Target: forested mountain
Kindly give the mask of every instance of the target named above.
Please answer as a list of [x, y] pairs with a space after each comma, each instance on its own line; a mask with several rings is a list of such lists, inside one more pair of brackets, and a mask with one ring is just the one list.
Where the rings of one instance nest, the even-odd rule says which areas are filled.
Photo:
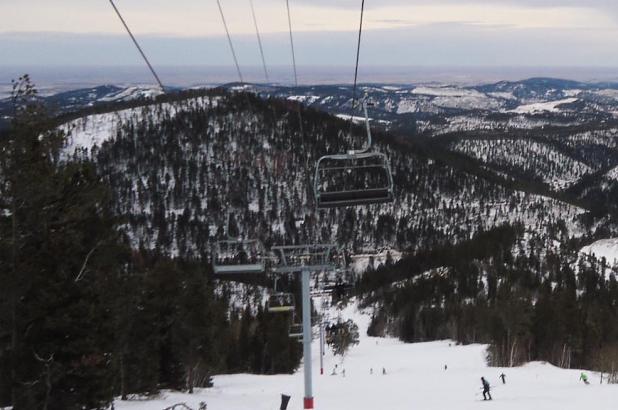
[[[490, 362], [508, 366], [539, 358], [564, 367], [585, 366], [608, 370], [603, 366], [616, 362], [618, 291], [613, 265], [580, 255], [581, 246], [615, 234], [615, 126], [594, 114], [578, 125], [564, 125], [578, 118], [567, 115], [566, 122], [516, 130], [503, 128], [419, 130], [416, 113], [409, 128], [377, 123], [374, 148], [388, 155], [396, 187], [393, 204], [315, 211], [312, 186], [317, 158], [363, 146], [364, 128], [315, 108], [303, 98], [278, 98], [276, 89], [259, 95], [224, 89], [186, 91], [90, 107], [84, 111], [61, 116], [52, 127], [42, 112], [30, 110], [41, 102], [28, 93], [17, 100], [22, 108], [3, 139], [1, 241], [3, 283], [0, 316], [0, 405], [16, 403], [16, 408], [27, 408], [32, 403], [50, 403], [50, 408], [104, 407], [113, 396], [155, 392], [161, 388], [187, 389], [210, 385], [210, 374], [230, 372], [276, 373], [293, 371], [300, 362], [300, 346], [287, 335], [293, 316], [268, 314], [263, 305], [273, 278], [240, 278], [240, 283], [214, 278], [210, 264], [212, 244], [229, 236], [260, 239], [268, 248], [277, 244], [336, 243], [351, 256], [386, 250], [385, 264], [373, 263], [355, 279], [354, 294], [374, 313], [371, 334], [388, 334], [409, 341], [449, 338], [464, 343], [490, 343]], [[282, 280], [279, 286], [293, 292], [299, 287], [295, 280]], [[466, 118], [496, 115], [467, 110]], [[67, 220], [67, 229], [57, 232], [56, 223]], [[443, 124], [453, 120], [444, 110]], [[54, 146], [39, 144], [53, 137]], [[67, 386], [85, 386], [76, 393]]]
[[[616, 165], [614, 130], [603, 125], [543, 131], [485, 133], [475, 137], [467, 133], [443, 135], [433, 140], [414, 140], [386, 134], [377, 135], [376, 149], [389, 154], [396, 187], [396, 201], [391, 205], [314, 212], [311, 186], [316, 159], [325, 154], [342, 152], [362, 144], [362, 128], [355, 128], [351, 137], [344, 133], [348, 122], [286, 101], [259, 99], [249, 95], [220, 91], [201, 97], [82, 118], [65, 126], [70, 136], [69, 151], [78, 157], [93, 157], [115, 191], [116, 213], [127, 216], [126, 228], [134, 244], [173, 256], [207, 258], [212, 241], [226, 237], [225, 225], [229, 214], [234, 234], [259, 238], [268, 246], [316, 241], [337, 243], [353, 254], [389, 247], [409, 255], [395, 265], [391, 264], [361, 277], [358, 289], [377, 310], [375, 327], [410, 341], [449, 337], [462, 342], [493, 342], [492, 362], [511, 365], [534, 359], [544, 359], [560, 365], [597, 366], [601, 349], [612, 349], [616, 340], [616, 282], [603, 263], [582, 261], [578, 252], [583, 243], [613, 231], [614, 219], [607, 206], [589, 201], [594, 185], [582, 194], [575, 191], [586, 179], [603, 178], [602, 192], [612, 189], [611, 169]], [[549, 335], [542, 332], [542, 320], [573, 320]], [[541, 311], [540, 299], [555, 307], [567, 302], [572, 310], [567, 319], [566, 309]], [[600, 331], [591, 337], [591, 326]], [[453, 150], [466, 156], [452, 156]]]
[[396, 189], [396, 200], [392, 205], [363, 207], [315, 212], [312, 185], [316, 161], [322, 155], [345, 152], [364, 143], [363, 129], [359, 126], [351, 137], [342, 132], [347, 126], [347, 122], [304, 107], [299, 117], [296, 104], [276, 100], [264, 101], [249, 95], [212, 92], [208, 96], [130, 109], [111, 114], [97, 114], [73, 121], [64, 127], [69, 136], [68, 154], [81, 158], [93, 158], [111, 185], [115, 196], [116, 212], [127, 217], [127, 230], [135, 245], [159, 250], [170, 255], [206, 257], [211, 243], [226, 236], [225, 225], [229, 213], [232, 228], [242, 236], [259, 238], [268, 245], [317, 241], [326, 243], [335, 242], [353, 252], [384, 247], [412, 250], [469, 239], [474, 233], [507, 223], [521, 222], [531, 229], [540, 230], [561, 220], [571, 231], [576, 229], [582, 208], [549, 197], [513, 190], [507, 183], [482, 177], [482, 172], [464, 172], [425, 152], [422, 144], [408, 144], [388, 135], [378, 135], [376, 149], [387, 154], [391, 162]]

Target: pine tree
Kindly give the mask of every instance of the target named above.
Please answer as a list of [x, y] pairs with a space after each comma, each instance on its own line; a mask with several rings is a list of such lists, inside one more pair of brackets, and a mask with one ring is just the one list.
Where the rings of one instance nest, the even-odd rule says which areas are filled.
[[110, 399], [110, 375], [108, 359], [110, 336], [103, 302], [97, 284], [107, 275], [117, 236], [110, 213], [108, 192], [97, 175], [92, 164], [85, 162], [60, 161], [60, 149], [63, 143], [63, 134], [54, 130], [43, 106], [37, 103], [36, 91], [27, 75], [14, 82], [13, 90], [14, 118], [8, 136], [0, 141], [0, 265], [0, 302], [1, 380], [7, 380], [9, 388], [1, 392], [0, 404], [11, 403], [16, 409], [43, 408], [103, 408]]

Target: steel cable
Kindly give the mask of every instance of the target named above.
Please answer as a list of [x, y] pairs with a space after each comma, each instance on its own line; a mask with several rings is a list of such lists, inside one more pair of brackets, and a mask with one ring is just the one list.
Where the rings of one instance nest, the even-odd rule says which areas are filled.
[[113, 0], [108, 0], [114, 9], [116, 13], [139, 52], [146, 63], [152, 74], [156, 80], [161, 90], [164, 91], [164, 87], [159, 77], [145, 54], [125, 21], [115, 4]]

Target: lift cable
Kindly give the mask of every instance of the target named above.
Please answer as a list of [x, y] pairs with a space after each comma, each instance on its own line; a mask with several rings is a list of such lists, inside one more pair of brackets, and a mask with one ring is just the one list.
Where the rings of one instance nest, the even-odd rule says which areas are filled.
[[358, 74], [362, 36], [364, 16], [365, 0], [362, 0], [361, 6], [360, 23], [358, 35], [358, 39], [356, 57], [355, 70], [353, 88], [352, 111], [350, 118], [350, 134], [351, 134], [353, 122], [353, 116], [355, 111], [357, 100], [357, 92]]
[[267, 83], [269, 82], [269, 76], [265, 56], [261, 36], [258, 25], [254, 5], [253, 0], [249, 0], [255, 29], [261, 57], [265, 78]]
[[292, 25], [291, 15], [290, 11], [289, 0], [286, 0], [287, 15], [288, 19], [289, 33], [291, 49], [294, 74], [294, 78], [295, 86], [298, 87], [298, 79], [296, 61], [294, 45]]
[[115, 4], [113, 0], [109, 0], [116, 13], [139, 52], [146, 63], [151, 72], [159, 86], [162, 92], [164, 91], [164, 87], [159, 77], [145, 54], [125, 21]]
[[[296, 59], [294, 42], [293, 33], [293, 28], [289, 0], [286, 0], [286, 4], [288, 23], [290, 44], [291, 50], [293, 71], [294, 77], [294, 83], [296, 88], [298, 88], [298, 79]], [[299, 127], [301, 139], [304, 139], [305, 135], [302, 112], [301, 109], [301, 105], [299, 102], [297, 109], [298, 118], [299, 122]], [[311, 155], [307, 155], [306, 160], [306, 168], [308, 169]], [[311, 185], [311, 176], [308, 175], [309, 184]], [[315, 234], [317, 238], [317, 229]]]
[[225, 17], [220, 1], [221, 0], [217, 0], [217, 3], [222, 21], [224, 26], [228, 42], [233, 58], [235, 66], [242, 86], [244, 84], [244, 80], [238, 61], [237, 57], [231, 37]]

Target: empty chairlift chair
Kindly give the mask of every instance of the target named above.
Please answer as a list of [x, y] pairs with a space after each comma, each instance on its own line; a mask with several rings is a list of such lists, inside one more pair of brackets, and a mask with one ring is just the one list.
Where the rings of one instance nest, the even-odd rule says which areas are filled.
[[260, 274], [265, 272], [265, 253], [261, 242], [256, 240], [225, 240], [216, 242], [213, 254], [213, 270], [215, 274]]
[[291, 324], [289, 330], [289, 337], [292, 338], [302, 338], [303, 336], [303, 328], [302, 324]]
[[371, 151], [372, 140], [366, 101], [363, 102], [367, 136], [367, 144], [362, 150], [352, 150], [345, 154], [329, 155], [321, 157], [317, 162], [314, 183], [314, 189], [317, 207], [321, 209], [327, 208], [353, 206], [394, 202], [394, 186], [389, 161], [385, 154]]
[[267, 311], [271, 313], [282, 313], [291, 312], [295, 310], [295, 300], [294, 295], [290, 293], [279, 292], [271, 295], [267, 302]]

